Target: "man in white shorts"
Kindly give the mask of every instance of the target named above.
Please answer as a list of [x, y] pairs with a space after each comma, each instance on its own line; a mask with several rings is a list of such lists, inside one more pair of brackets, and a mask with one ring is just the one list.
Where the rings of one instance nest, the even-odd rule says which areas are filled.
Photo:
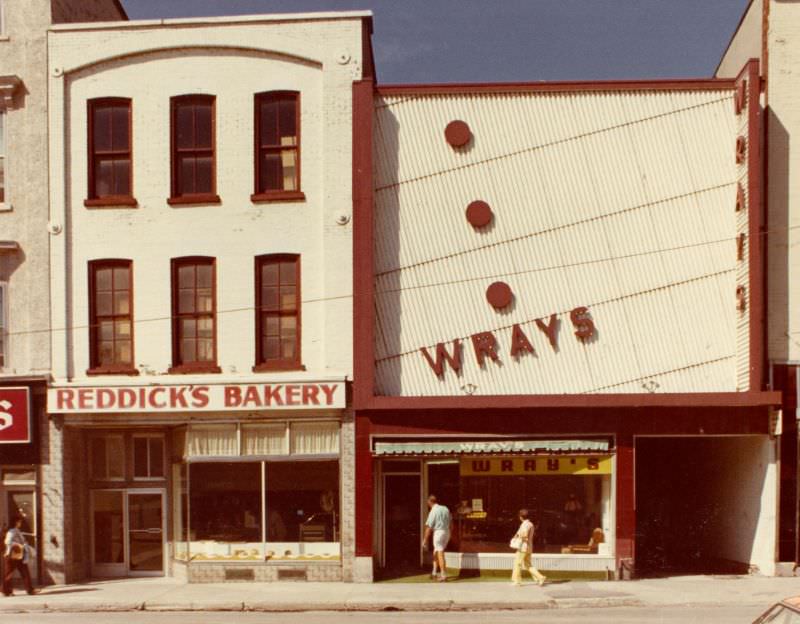
[[432, 495], [428, 498], [428, 506], [430, 510], [426, 522], [426, 527], [422, 544], [423, 548], [426, 548], [428, 541], [432, 536], [434, 559], [434, 564], [438, 563], [439, 573], [439, 581], [442, 582], [446, 581], [445, 550], [450, 538], [451, 515], [449, 510], [446, 506], [438, 504], [436, 496]]

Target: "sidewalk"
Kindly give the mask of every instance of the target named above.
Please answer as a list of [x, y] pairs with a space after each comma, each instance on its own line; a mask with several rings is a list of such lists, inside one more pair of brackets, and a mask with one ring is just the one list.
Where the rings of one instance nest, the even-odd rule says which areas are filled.
[[665, 579], [618, 582], [566, 582], [549, 584], [542, 588], [530, 583], [518, 589], [505, 582], [426, 584], [361, 584], [292, 582], [266, 583], [187, 584], [167, 579], [132, 579], [48, 587], [36, 596], [28, 596], [18, 590], [13, 598], [0, 598], [0, 613], [35, 611], [64, 612], [99, 612], [141, 610], [156, 611], [364, 611], [397, 610], [408, 611], [543, 609], [616, 607], [741, 605], [766, 607], [781, 598], [800, 593], [800, 578], [722, 577], [692, 576]]

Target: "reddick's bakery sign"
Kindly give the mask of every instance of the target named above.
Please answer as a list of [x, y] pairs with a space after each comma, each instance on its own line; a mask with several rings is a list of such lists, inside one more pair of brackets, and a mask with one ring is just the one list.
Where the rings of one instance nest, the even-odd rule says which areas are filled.
[[65, 387], [48, 389], [48, 412], [57, 414], [78, 413], [166, 412], [250, 410], [340, 409], [345, 407], [345, 387], [343, 383], [290, 382], [284, 383], [220, 384], [121, 386]]

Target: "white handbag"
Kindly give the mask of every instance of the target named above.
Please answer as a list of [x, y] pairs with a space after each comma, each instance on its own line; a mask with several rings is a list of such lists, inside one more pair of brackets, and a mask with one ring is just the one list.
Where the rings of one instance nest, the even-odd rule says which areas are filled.
[[519, 550], [522, 546], [523, 542], [521, 538], [517, 536], [515, 536], [510, 540], [509, 547], [515, 550]]

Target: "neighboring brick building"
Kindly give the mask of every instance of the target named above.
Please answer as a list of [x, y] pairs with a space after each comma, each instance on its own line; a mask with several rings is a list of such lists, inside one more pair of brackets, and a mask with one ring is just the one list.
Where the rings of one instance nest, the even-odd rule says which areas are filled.
[[800, 64], [800, 11], [797, 3], [780, 0], [751, 0], [717, 68], [716, 76], [730, 78], [736, 71], [735, 66], [748, 57], [760, 60], [764, 114], [764, 172], [766, 187], [766, 255], [767, 277], [766, 302], [767, 317], [766, 334], [769, 377], [774, 388], [783, 392], [781, 432], [779, 446], [780, 496], [778, 559], [780, 573], [794, 574], [800, 562], [800, 537], [798, 531], [800, 491], [798, 487], [798, 399], [800, 391], [800, 155], [792, 139], [800, 130], [800, 100], [798, 96], [798, 68]]
[[216, 18], [52, 27], [49, 37], [50, 155], [51, 262], [53, 326], [70, 329], [52, 334], [52, 376], [49, 411], [64, 437], [63, 478], [66, 566], [69, 578], [170, 574], [193, 581], [304, 579], [353, 580], [354, 518], [353, 418], [348, 399], [352, 370], [352, 235], [352, 83], [371, 75], [370, 14], [355, 13]]
[[45, 582], [64, 582], [63, 562], [64, 524], [62, 520], [61, 441], [59, 429], [51, 427], [45, 413], [45, 392], [50, 373], [49, 234], [47, 143], [47, 31], [53, 24], [93, 20], [115, 21], [128, 19], [117, 0], [0, 0], [0, 531], [19, 510], [25, 514], [25, 529], [38, 554], [30, 568], [36, 579]]

